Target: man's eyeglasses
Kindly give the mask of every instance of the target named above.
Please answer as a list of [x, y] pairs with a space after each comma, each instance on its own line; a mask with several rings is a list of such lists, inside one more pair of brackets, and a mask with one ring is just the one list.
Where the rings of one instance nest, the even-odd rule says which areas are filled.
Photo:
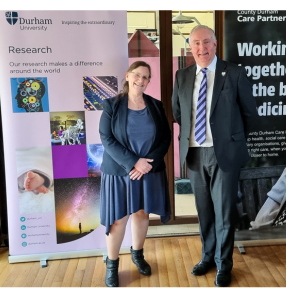
[[142, 79], [144, 81], [148, 81], [151, 79], [145, 76], [143, 76], [134, 72], [129, 72], [133, 74], [136, 79]]

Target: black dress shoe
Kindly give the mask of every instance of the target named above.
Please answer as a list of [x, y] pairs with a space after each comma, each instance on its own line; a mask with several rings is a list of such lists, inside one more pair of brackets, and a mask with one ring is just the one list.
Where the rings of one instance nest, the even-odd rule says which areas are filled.
[[195, 275], [197, 276], [206, 274], [209, 270], [211, 268], [215, 266], [215, 263], [213, 262], [206, 262], [201, 260], [199, 263], [194, 266], [191, 272], [191, 274]]
[[224, 287], [228, 286], [231, 282], [231, 271], [227, 271], [217, 270], [217, 274], [216, 275], [214, 285], [220, 287]]

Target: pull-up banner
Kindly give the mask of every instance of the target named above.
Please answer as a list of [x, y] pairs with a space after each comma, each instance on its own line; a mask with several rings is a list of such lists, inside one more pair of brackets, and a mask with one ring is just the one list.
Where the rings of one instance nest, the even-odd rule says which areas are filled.
[[257, 104], [259, 118], [252, 131], [249, 135], [247, 143], [251, 158], [246, 167], [254, 167], [286, 165], [286, 11], [274, 10], [240, 10], [238, 11], [225, 11], [225, 60], [232, 62], [245, 67], [248, 77], [252, 84], [252, 91]]
[[[127, 17], [126, 11], [0, 11], [0, 89], [6, 176], [9, 237], [9, 262], [80, 256], [105, 253], [105, 228], [100, 225], [100, 171], [103, 149], [99, 135], [99, 121], [101, 116], [103, 100], [116, 95], [120, 89], [122, 79], [128, 66]], [[130, 229], [128, 229], [122, 247], [130, 247]]]
[[258, 118], [247, 138], [247, 143], [250, 159], [241, 173], [243, 180], [240, 186], [238, 208], [240, 219], [235, 238], [236, 242], [245, 241], [254, 242], [260, 240], [285, 243], [286, 233], [286, 132], [286, 11], [274, 10], [240, 10], [236, 11], [225, 11], [225, 60], [232, 62], [245, 68], [249, 79], [252, 85], [252, 92], [256, 102]]

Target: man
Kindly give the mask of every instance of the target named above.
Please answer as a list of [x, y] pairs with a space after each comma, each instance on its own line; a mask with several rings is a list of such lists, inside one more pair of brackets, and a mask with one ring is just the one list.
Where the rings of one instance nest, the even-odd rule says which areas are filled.
[[180, 126], [179, 144], [181, 165], [186, 161], [189, 175], [195, 199], [199, 222], [200, 233], [202, 244], [202, 259], [192, 270], [193, 275], [203, 275], [216, 265], [217, 271], [215, 282], [215, 286], [228, 286], [231, 281], [232, 259], [236, 218], [237, 213], [236, 204], [240, 168], [246, 163], [249, 158], [246, 142], [246, 137], [250, 131], [250, 127], [255, 121], [257, 114], [255, 101], [252, 95], [251, 85], [247, 78], [245, 69], [228, 62], [223, 61], [215, 55], [217, 43], [214, 32], [210, 27], [199, 25], [192, 29], [189, 40], [190, 47], [196, 63], [186, 68], [177, 71], [173, 90], [172, 103], [174, 117]]

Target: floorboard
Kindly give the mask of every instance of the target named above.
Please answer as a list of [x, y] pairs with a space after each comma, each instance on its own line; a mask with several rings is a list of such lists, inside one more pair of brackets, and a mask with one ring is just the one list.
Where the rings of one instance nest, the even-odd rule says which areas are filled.
[[[192, 267], [201, 260], [201, 251], [202, 245], [199, 236], [174, 236], [170, 237], [147, 238], [144, 247], [145, 258], [152, 268], [151, 276], [140, 275], [137, 268], [132, 262], [130, 254], [120, 254], [119, 278], [121, 287], [215, 287], [214, 283], [216, 268], [210, 269], [208, 273], [203, 276], [195, 276], [191, 274]], [[76, 258], [48, 261], [45, 268], [41, 267], [40, 262], [8, 263], [8, 248], [0, 248], [0, 287], [105, 287], [105, 279], [106, 265], [103, 261], [103, 257]], [[241, 254], [238, 249], [234, 247], [233, 260], [232, 281], [229, 287], [286, 287], [286, 245], [263, 245], [244, 247], [247, 254]]]

